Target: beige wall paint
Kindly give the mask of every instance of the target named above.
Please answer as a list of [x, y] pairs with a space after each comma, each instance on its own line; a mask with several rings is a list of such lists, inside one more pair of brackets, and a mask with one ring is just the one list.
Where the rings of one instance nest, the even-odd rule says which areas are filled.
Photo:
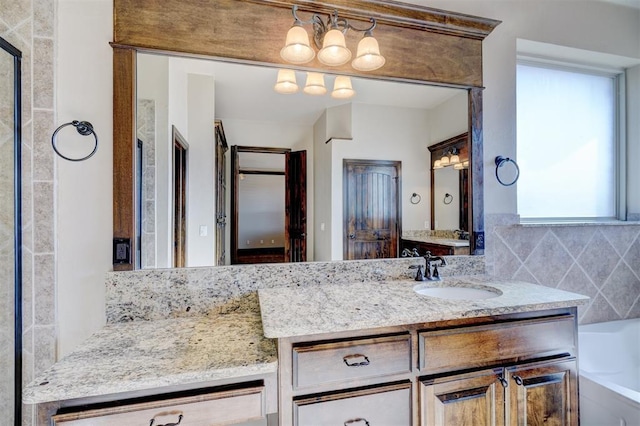
[[[101, 148], [91, 163], [77, 165], [61, 164], [57, 184], [60, 192], [55, 210], [57, 215], [58, 251], [57, 262], [59, 287], [56, 299], [58, 306], [59, 354], [66, 354], [104, 322], [103, 274], [111, 268], [111, 104], [111, 52], [108, 43], [111, 39], [111, 1], [99, 0], [89, 2], [60, 0], [57, 26], [59, 34], [56, 58], [56, 103], [61, 121], [79, 116], [94, 123], [101, 138]], [[453, 1], [419, 2], [425, 5], [498, 19], [504, 21], [484, 42], [484, 70], [486, 90], [484, 94], [485, 166], [485, 210], [488, 215], [504, 214], [509, 218], [517, 212], [515, 189], [502, 187], [494, 179], [490, 161], [497, 155], [515, 156], [515, 81], [516, 39], [521, 38], [640, 58], [640, 11], [608, 4], [555, 0], [542, 7], [535, 1]]]

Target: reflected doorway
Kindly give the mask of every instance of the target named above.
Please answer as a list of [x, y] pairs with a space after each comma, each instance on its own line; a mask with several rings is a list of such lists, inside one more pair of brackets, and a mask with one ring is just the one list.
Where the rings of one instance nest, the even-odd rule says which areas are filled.
[[287, 148], [274, 148], [239, 146], [231, 146], [231, 176], [232, 182], [231, 217], [231, 264], [301, 262], [306, 261], [306, 151], [293, 152]]

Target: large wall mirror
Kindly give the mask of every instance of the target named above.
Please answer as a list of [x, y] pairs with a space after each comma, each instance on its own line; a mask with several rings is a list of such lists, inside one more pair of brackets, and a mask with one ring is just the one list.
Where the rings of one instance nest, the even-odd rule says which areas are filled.
[[[401, 231], [433, 230], [430, 145], [468, 131], [468, 229], [472, 254], [483, 254], [482, 175], [481, 41], [498, 22], [465, 16], [470, 21], [453, 24], [428, 22], [430, 18], [447, 14], [419, 7], [411, 12], [396, 3], [382, 12], [375, 3], [360, 1], [340, 6], [356, 16], [367, 10], [378, 14], [380, 48], [387, 46], [387, 65], [372, 75], [349, 71], [356, 94], [352, 99], [333, 99], [330, 94], [337, 72], [316, 63], [294, 68], [301, 90], [308, 71], [322, 69], [329, 92], [323, 96], [311, 96], [301, 92], [285, 96], [273, 90], [281, 60], [277, 54], [291, 21], [286, 2], [214, 1], [207, 6], [231, 34], [249, 13], [270, 14], [276, 20], [266, 27], [260, 40], [237, 40], [235, 51], [206, 37], [207, 30], [197, 28], [184, 36], [192, 41], [178, 45], [155, 29], [163, 26], [157, 22], [133, 30], [127, 23], [136, 14], [152, 11], [158, 5], [145, 1], [135, 7], [124, 0], [115, 2], [116, 21], [114, 49], [114, 189], [114, 237], [131, 245], [131, 258], [119, 263], [114, 261], [114, 269], [174, 267], [176, 221], [175, 194], [176, 173], [174, 128], [183, 136], [186, 148], [184, 163], [185, 266], [207, 266], [229, 263], [231, 256], [220, 257], [219, 215], [215, 193], [222, 187], [226, 214], [232, 199], [230, 155], [227, 151], [223, 186], [216, 182], [216, 129], [223, 128], [227, 146], [264, 147], [306, 152], [306, 261], [340, 260], [343, 250], [342, 189], [342, 162], [346, 159], [402, 161], [401, 212]], [[453, 51], [439, 66], [425, 69], [421, 58], [410, 58], [402, 53], [404, 45], [434, 51], [433, 41]], [[283, 241], [271, 225], [262, 237], [259, 230], [236, 241], [239, 247], [269, 246]], [[195, 18], [188, 8], [174, 11], [174, 19], [187, 21]], [[418, 40], [411, 36], [420, 26], [438, 25], [439, 31], [418, 31]], [[272, 45], [264, 58], [256, 58], [261, 43]], [[228, 251], [230, 226], [225, 227], [224, 240]], [[420, 194], [422, 203], [412, 203], [412, 194]], [[274, 213], [264, 211], [265, 222]], [[259, 181], [263, 185], [277, 176]]]

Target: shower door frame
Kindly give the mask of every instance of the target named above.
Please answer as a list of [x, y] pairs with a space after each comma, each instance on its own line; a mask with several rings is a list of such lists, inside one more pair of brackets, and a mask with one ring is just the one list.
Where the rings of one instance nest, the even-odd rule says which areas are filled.
[[21, 163], [21, 122], [22, 118], [21, 85], [21, 68], [22, 52], [16, 48], [0, 36], [0, 47], [8, 53], [13, 56], [14, 70], [14, 190], [14, 425], [18, 426], [22, 424], [22, 295], [22, 216]]

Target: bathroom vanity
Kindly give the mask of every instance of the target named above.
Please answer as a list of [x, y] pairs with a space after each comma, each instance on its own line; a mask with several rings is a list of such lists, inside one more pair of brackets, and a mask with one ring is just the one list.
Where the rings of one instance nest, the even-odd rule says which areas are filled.
[[561, 424], [578, 425], [577, 384], [577, 332], [576, 305], [586, 301], [581, 296], [525, 283], [494, 281], [475, 277], [445, 280], [447, 286], [470, 288], [496, 293], [485, 299], [458, 300], [417, 295], [412, 282], [362, 283], [344, 286], [327, 286], [316, 289], [267, 289], [259, 291], [265, 335], [278, 340], [279, 409], [280, 425], [336, 424], [355, 425], [446, 425], [479, 423], [490, 425], [517, 424], [541, 424], [543, 419]]
[[[119, 424], [183, 424], [246, 425], [423, 425], [463, 424], [466, 418], [484, 418], [487, 424], [537, 424], [537, 415], [566, 424], [578, 424], [576, 307], [589, 299], [583, 296], [527, 283], [497, 280], [485, 275], [446, 277], [440, 282], [421, 282], [405, 279], [323, 284], [293, 283], [283, 286], [264, 287], [189, 317], [130, 321], [110, 324], [90, 338], [81, 348], [66, 356], [24, 390], [25, 403], [41, 404], [43, 423], [68, 426]], [[134, 282], [121, 286], [140, 294]], [[184, 289], [175, 292], [184, 301]], [[429, 294], [436, 287], [438, 297]], [[140, 315], [131, 309], [130, 316]]]

